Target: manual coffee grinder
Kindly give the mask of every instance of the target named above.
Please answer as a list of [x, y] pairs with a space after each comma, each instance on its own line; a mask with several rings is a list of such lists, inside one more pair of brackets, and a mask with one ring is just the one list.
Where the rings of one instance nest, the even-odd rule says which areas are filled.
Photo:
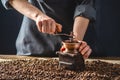
[[62, 43], [63, 47], [64, 45], [64, 49], [61, 50], [56, 52], [58, 54], [59, 58], [59, 66], [66, 69], [73, 70], [78, 70], [83, 71], [85, 69], [85, 65], [84, 60], [82, 54], [78, 51], [80, 44], [81, 46], [81, 41], [80, 41], [76, 39], [75, 38], [74, 34], [71, 32], [70, 36], [69, 34], [69, 39], [67, 40], [63, 40]]

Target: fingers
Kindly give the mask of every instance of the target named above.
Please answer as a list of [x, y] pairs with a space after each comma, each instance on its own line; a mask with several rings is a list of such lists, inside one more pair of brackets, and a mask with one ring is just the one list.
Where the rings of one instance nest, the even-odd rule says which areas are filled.
[[37, 26], [39, 31], [45, 33], [54, 34], [56, 32], [61, 32], [62, 30], [62, 25], [61, 25], [57, 23], [52, 19], [48, 19], [46, 20], [47, 19], [40, 21], [41, 20], [37, 21], [36, 20], [36, 24]]
[[83, 56], [85, 60], [86, 59], [90, 56], [90, 55], [92, 51], [93, 50], [89, 47], [91, 46], [88, 46], [86, 42], [82, 41], [82, 45], [81, 43], [79, 50]]
[[90, 55], [92, 51], [92, 49], [90, 49], [83, 55], [84, 59], [87, 59]]
[[56, 26], [56, 30], [57, 32], [61, 32], [62, 30], [62, 25], [57, 23]]
[[48, 24], [47, 26], [47, 21], [45, 20], [43, 21], [42, 22], [42, 28], [41, 26], [42, 30], [43, 33], [47, 32], [48, 27], [47, 29]]
[[52, 21], [50, 27], [49, 25], [50, 29], [50, 31], [53, 35], [55, 33], [56, 29], [56, 22], [54, 21]]
[[81, 45], [80, 46], [79, 51], [82, 51], [87, 45], [87, 43], [83, 41], [81, 41]]
[[65, 51], [66, 49], [63, 45], [60, 49], [61, 52]]
[[37, 22], [36, 24], [38, 28], [39, 31], [42, 32], [42, 22]]

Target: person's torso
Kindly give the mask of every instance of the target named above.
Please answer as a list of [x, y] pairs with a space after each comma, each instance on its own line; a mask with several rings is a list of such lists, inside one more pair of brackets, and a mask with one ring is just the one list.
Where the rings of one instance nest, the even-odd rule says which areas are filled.
[[41, 8], [40, 3], [42, 6], [43, 10], [44, 9], [43, 13], [45, 11], [46, 14], [54, 19], [55, 19], [55, 21], [61, 24], [62, 24], [63, 28], [63, 33], [69, 33], [72, 29], [74, 20], [73, 19], [75, 8], [76, 5], [75, 0], [37, 0], [33, 1], [35, 3], [35, 7], [36, 5], [40, 10]]
[[[18, 54], [23, 55], [38, 54], [49, 53], [49, 54], [54, 52], [60, 48], [61, 40], [58, 36], [54, 36], [47, 34], [42, 33], [38, 31], [35, 21], [31, 20], [31, 19], [24, 16], [23, 23], [22, 23], [20, 31], [16, 42], [16, 46], [17, 48]], [[63, 28], [61, 29], [64, 30], [63, 33], [69, 33], [72, 29], [73, 21], [73, 17], [75, 6], [74, 0], [45, 0], [45, 4], [42, 3], [38, 0], [39, 1], [35, 0], [29, 0], [30, 3], [35, 6], [39, 9], [42, 10], [40, 5], [42, 5], [42, 8], [44, 8], [46, 14], [51, 17], [55, 19], [58, 23], [62, 24]], [[53, 12], [49, 9], [49, 7], [52, 8]], [[47, 3], [47, 7], [46, 5]], [[22, 53], [24, 54], [21, 54]]]

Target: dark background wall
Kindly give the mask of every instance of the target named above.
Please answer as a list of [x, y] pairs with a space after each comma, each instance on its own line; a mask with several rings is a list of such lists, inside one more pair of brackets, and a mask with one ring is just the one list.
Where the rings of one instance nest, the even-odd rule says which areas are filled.
[[[97, 37], [96, 45], [94, 49], [94, 51], [97, 53], [93, 55], [106, 56], [120, 56], [120, 8], [119, 10], [120, 4], [120, 0], [96, 0], [96, 3], [97, 17], [95, 29]], [[22, 15], [17, 12], [14, 10], [8, 10], [8, 11], [4, 9], [0, 1], [0, 54], [15, 54], [16, 52], [15, 45], [15, 41], [17, 37], [21, 23], [22, 19]], [[90, 34], [89, 37], [93, 37], [94, 33], [92, 34]], [[89, 32], [91, 31], [90, 29]]]
[[15, 41], [17, 37], [19, 30], [22, 19], [22, 15], [17, 13], [17, 11], [13, 10], [9, 10], [7, 11], [2, 5], [0, 0], [0, 54], [15, 54], [16, 52], [15, 45]]
[[96, 52], [100, 53], [98, 54], [113, 56], [120, 56], [120, 8], [119, 10], [120, 6], [120, 0], [96, 0], [96, 4], [97, 16], [96, 25], [97, 39], [98, 37], [97, 44], [97, 48]]

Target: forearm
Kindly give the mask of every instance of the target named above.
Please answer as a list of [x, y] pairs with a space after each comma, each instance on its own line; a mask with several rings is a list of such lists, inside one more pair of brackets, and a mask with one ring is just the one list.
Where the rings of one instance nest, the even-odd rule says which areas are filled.
[[80, 17], [76, 17], [74, 22], [73, 31], [75, 35], [78, 40], [83, 40], [85, 33], [87, 29], [89, 23], [89, 19], [82, 17], [78, 16]]
[[36, 21], [38, 15], [43, 15], [43, 13], [37, 8], [32, 5], [26, 0], [9, 0], [10, 5], [14, 8], [19, 12], [24, 15], [30, 18], [35, 21]]

